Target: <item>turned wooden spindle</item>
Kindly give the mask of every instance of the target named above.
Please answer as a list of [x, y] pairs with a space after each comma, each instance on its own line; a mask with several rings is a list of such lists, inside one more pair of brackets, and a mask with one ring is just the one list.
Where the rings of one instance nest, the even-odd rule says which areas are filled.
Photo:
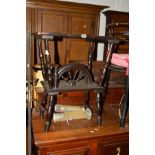
[[108, 55], [107, 56], [105, 65], [101, 76], [101, 80], [99, 86], [102, 87], [105, 82], [106, 80], [107, 82], [106, 77], [107, 79], [106, 74], [107, 70], [111, 62], [110, 62], [112, 55], [112, 53], [113, 43], [109, 42], [111, 43], [108, 43], [108, 48], [107, 52], [108, 50]]
[[42, 43], [41, 39], [38, 39], [38, 48], [39, 52], [40, 62], [42, 70], [42, 74], [45, 81], [47, 81], [46, 70], [44, 60], [44, 56], [41, 43]]
[[53, 86], [54, 88], [58, 88], [59, 80], [58, 70], [58, 66], [57, 64], [54, 68], [54, 72], [53, 81]]
[[48, 78], [49, 88], [52, 88], [53, 86], [53, 67], [52, 66], [48, 66], [48, 70], [47, 68], [48, 72]]
[[45, 58], [47, 65], [51, 63], [51, 60], [49, 51], [49, 47], [48, 40], [46, 39], [44, 40], [45, 50]]
[[47, 69], [47, 74], [49, 86], [49, 88], [52, 88], [53, 86], [53, 70], [52, 72], [53, 68], [51, 65], [51, 59], [49, 51], [49, 44], [48, 39], [46, 39], [44, 40], [45, 52], [45, 59], [47, 66], [46, 65]]
[[49, 130], [51, 123], [51, 121], [53, 117], [54, 109], [54, 107], [56, 103], [57, 98], [56, 100], [56, 95], [51, 95], [50, 98], [50, 100], [47, 112], [47, 120], [45, 124], [44, 132], [47, 132]]
[[103, 102], [102, 101], [103, 97], [101, 92], [96, 92], [96, 97], [97, 111], [97, 122], [98, 126], [101, 126], [102, 122], [102, 116], [103, 106]]
[[93, 44], [92, 41], [89, 49], [88, 58], [88, 68], [90, 72], [92, 69], [92, 54], [93, 48]]

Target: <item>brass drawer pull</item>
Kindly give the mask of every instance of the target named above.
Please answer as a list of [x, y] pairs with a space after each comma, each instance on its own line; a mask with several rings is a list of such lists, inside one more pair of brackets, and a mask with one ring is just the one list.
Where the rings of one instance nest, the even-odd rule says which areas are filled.
[[121, 149], [120, 147], [117, 147], [116, 152], [117, 150], [117, 154], [115, 155], [120, 155]]

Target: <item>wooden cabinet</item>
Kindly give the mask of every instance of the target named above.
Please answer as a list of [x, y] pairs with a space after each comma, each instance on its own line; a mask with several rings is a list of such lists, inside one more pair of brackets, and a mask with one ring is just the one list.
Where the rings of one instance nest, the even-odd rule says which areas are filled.
[[[109, 11], [104, 11], [103, 13], [106, 17], [106, 30], [105, 34], [107, 34], [108, 29], [107, 26], [108, 24], [115, 23], [129, 23], [129, 13], [127, 12], [123, 12], [119, 11], [107, 10]], [[115, 33], [116, 31], [117, 35], [116, 34], [113, 36], [120, 38], [121, 36], [117, 34], [120, 32], [129, 32], [129, 26], [125, 25], [118, 25], [116, 29], [115, 28]], [[119, 45], [118, 51], [116, 52], [121, 53], [129, 53], [129, 44], [122, 44], [124, 45]], [[105, 53], [104, 51], [104, 59], [105, 57], [106, 51]], [[123, 37], [125, 37], [124, 35]]]
[[[101, 127], [97, 127], [96, 116], [94, 112], [91, 120], [71, 120], [68, 125], [67, 122], [61, 122], [53, 123], [51, 127], [49, 132], [45, 133], [43, 132], [44, 122], [45, 124], [45, 119], [38, 118], [38, 114], [33, 112], [33, 118], [32, 120], [33, 130], [35, 149], [33, 149], [35, 155], [129, 155], [129, 137], [128, 118], [124, 128], [119, 128], [118, 113], [118, 106], [110, 105], [106, 105], [104, 109], [103, 116], [103, 120], [104, 122]], [[92, 107], [92, 111], [94, 111], [93, 109]]]
[[[46, 146], [38, 147], [37, 146], [35, 155], [129, 155], [129, 141], [127, 133], [126, 135], [121, 134], [117, 137], [118, 139], [113, 138], [113, 135], [109, 135], [109, 137], [107, 138], [105, 138], [100, 135], [102, 137], [92, 137], [91, 139], [87, 140], [82, 140], [78, 138], [77, 139], [76, 141], [72, 142], [64, 142], [61, 144], [56, 144], [51, 145], [47, 143]], [[121, 140], [122, 136], [124, 140]], [[108, 139], [113, 139], [112, 141]]]
[[[99, 22], [98, 20], [98, 16], [89, 14], [84, 14], [84, 15], [80, 13], [79, 14], [75, 13], [71, 13], [70, 15], [69, 13], [69, 22], [68, 29], [70, 34], [86, 34], [93, 35], [98, 34], [98, 26]], [[73, 39], [68, 41], [67, 52], [67, 62], [72, 61], [86, 61], [88, 58], [88, 53], [89, 43], [81, 40]]]
[[[107, 6], [101, 6], [97, 5], [85, 4], [69, 2], [58, 1], [40, 0], [30, 0], [32, 1], [27, 0], [26, 4], [27, 10], [27, 16], [32, 18], [27, 18], [27, 25], [30, 25], [31, 29], [27, 29], [27, 31], [34, 32], [50, 32], [63, 33], [78, 34], [97, 35], [99, 30], [99, 26], [100, 12], [105, 8], [107, 8]], [[84, 42], [85, 41], [71, 39], [71, 40], [62, 41], [64, 42], [58, 46], [59, 50], [60, 64], [64, 64], [71, 61], [82, 61], [87, 60], [87, 55], [89, 44]], [[32, 52], [32, 65], [39, 63], [39, 59], [37, 55], [37, 54]], [[52, 56], [54, 51], [50, 51]]]

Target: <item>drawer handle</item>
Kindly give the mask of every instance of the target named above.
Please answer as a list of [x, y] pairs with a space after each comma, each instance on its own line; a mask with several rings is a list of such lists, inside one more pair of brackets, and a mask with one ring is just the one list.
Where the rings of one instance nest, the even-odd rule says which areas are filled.
[[115, 155], [120, 155], [121, 149], [120, 147], [117, 147], [116, 152], [117, 150], [117, 154]]

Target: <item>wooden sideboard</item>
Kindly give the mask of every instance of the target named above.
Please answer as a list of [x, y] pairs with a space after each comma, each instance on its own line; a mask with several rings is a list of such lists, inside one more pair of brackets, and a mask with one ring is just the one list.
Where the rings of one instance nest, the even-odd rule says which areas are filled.
[[49, 132], [45, 133], [43, 131], [45, 120], [44, 116], [42, 119], [38, 117], [38, 113], [33, 110], [33, 117], [32, 122], [34, 141], [34, 148], [33, 146], [34, 155], [129, 155], [129, 133], [128, 118], [124, 128], [120, 128], [119, 125], [118, 109], [118, 105], [107, 104], [104, 108], [103, 115], [103, 123], [101, 127], [97, 127], [96, 116], [95, 110], [93, 110], [93, 116], [91, 120], [85, 120], [83, 119], [70, 121], [68, 126], [67, 122], [57, 122], [52, 124], [50, 128]]

